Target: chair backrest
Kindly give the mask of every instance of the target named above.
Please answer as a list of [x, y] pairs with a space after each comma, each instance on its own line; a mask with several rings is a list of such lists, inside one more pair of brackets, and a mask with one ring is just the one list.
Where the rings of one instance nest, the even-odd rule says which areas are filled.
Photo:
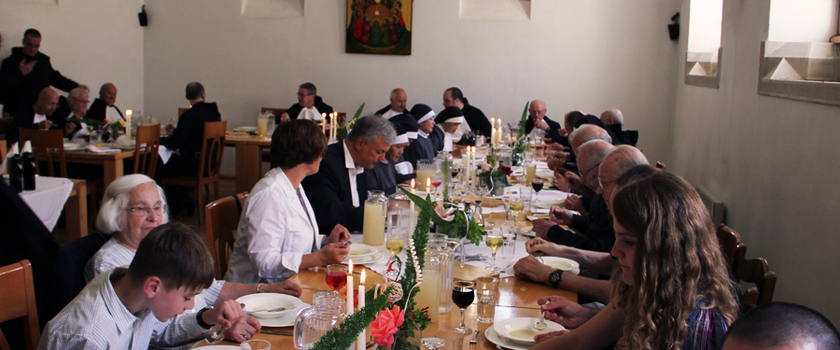
[[158, 156], [158, 151], [160, 144], [160, 124], [144, 126], [138, 126], [137, 130], [135, 151], [134, 164], [134, 173], [139, 174], [145, 174], [151, 178], [155, 178], [155, 173]]
[[764, 258], [753, 258], [747, 259], [742, 257], [735, 260], [733, 274], [739, 281], [741, 281], [755, 284], [756, 286], [748, 289], [742, 296], [741, 305], [742, 303], [742, 311], [746, 311], [756, 306], [768, 303], [772, 301], [776, 282], [776, 276], [775, 272], [769, 270], [769, 266], [767, 262]]
[[216, 279], [224, 279], [227, 269], [235, 238], [234, 232], [237, 228], [244, 203], [248, 195], [247, 191], [238, 194], [221, 198], [206, 205], [206, 228], [207, 236], [206, 238], [215, 262], [215, 273]]
[[51, 319], [62, 309], [74, 299], [87, 283], [84, 272], [88, 262], [103, 245], [110, 239], [111, 235], [96, 232], [77, 239], [61, 248], [55, 258], [50, 274], [50, 282], [49, 298], [47, 310], [41, 314]]
[[216, 122], [204, 122], [204, 141], [202, 145], [201, 157], [197, 176], [200, 183], [208, 183], [218, 181], [220, 177], [224, 147], [227, 120]]
[[[27, 129], [21, 128], [19, 131], [19, 147], [23, 146], [25, 140], [30, 140], [36, 160], [36, 172], [41, 175], [59, 177], [66, 177], [66, 162], [65, 160], [63, 130], [45, 130]], [[48, 173], [43, 172], [39, 163], [42, 161], [46, 162], [48, 167]], [[59, 154], [58, 159], [53, 158], [49, 151], [51, 149], [57, 149]], [[54, 164], [57, 161], [60, 165], [57, 173]]]
[[261, 110], [261, 114], [265, 113], [267, 111], [271, 111], [275, 116], [279, 116], [282, 114], [287, 112], [287, 109], [285, 108], [278, 108], [266, 107], [262, 107]]
[[727, 264], [730, 270], [734, 270], [734, 262], [736, 258], [744, 258], [746, 250], [746, 245], [741, 242], [741, 236], [732, 229], [724, 224], [720, 224], [716, 230], [716, 234]]
[[2, 115], [0, 115], [0, 135], [3, 135], [4, 137], [8, 130], [9, 125], [11, 124], [14, 119], [13, 117], [2, 117]]
[[185, 112], [191, 108], [185, 108], [179, 107], [178, 110], [178, 117], [179, 119], [181, 115]]
[[[0, 323], [12, 319], [23, 318], [27, 349], [34, 350], [38, 348], [40, 337], [40, 331], [38, 319], [31, 265], [28, 259], [6, 266], [0, 268], [0, 304]], [[0, 330], [0, 348], [7, 349], [11, 348]]]

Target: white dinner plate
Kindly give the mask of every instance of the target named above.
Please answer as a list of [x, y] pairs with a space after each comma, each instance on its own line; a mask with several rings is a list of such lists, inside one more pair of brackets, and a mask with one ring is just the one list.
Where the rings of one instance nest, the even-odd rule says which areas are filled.
[[[352, 257], [354, 265], [362, 265], [374, 263], [378, 262], [390, 257], [390, 254], [386, 254], [380, 251], [376, 251], [374, 254], [365, 256]], [[351, 257], [347, 256], [342, 262], [342, 264], [348, 264]]]
[[236, 301], [245, 305], [244, 311], [272, 309], [280, 307], [287, 308], [283, 311], [275, 312], [258, 312], [250, 315], [260, 320], [278, 318], [298, 308], [302, 305], [302, 301], [295, 297], [289, 295], [276, 293], [256, 293], [239, 297]]
[[285, 313], [281, 316], [276, 318], [257, 318], [257, 319], [263, 327], [289, 327], [294, 326], [295, 321], [298, 314], [301, 310], [313, 306], [307, 303], [302, 303], [299, 307], [295, 309]]
[[545, 320], [547, 327], [544, 331], [538, 332], [532, 328], [533, 324], [541, 319], [534, 317], [517, 317], [503, 320], [497, 320], [492, 327], [499, 336], [511, 342], [532, 346], [536, 343], [533, 339], [534, 335], [541, 333], [545, 333], [562, 330], [565, 330], [565, 327], [552, 321]]
[[85, 146], [81, 144], [69, 142], [65, 143], [64, 144], [64, 149], [67, 150], [76, 150], [83, 149]]
[[348, 255], [349, 258], [356, 259], [368, 256], [373, 255], [378, 251], [375, 247], [361, 243], [353, 242], [350, 246], [350, 251]]
[[[543, 264], [544, 264], [555, 269], [559, 269], [565, 272], [570, 273], [577, 275], [580, 273], [580, 268], [579, 263], [573, 260], [565, 258], [560, 257], [546, 256], [537, 258], [542, 260]], [[507, 274], [515, 275], [514, 270], [512, 265], [506, 272]]]
[[532, 238], [536, 237], [536, 235], [533, 230], [532, 227], [521, 227], [519, 233], [522, 235]]
[[242, 126], [232, 129], [232, 131], [237, 132], [247, 132], [256, 131], [258, 128], [255, 126]]
[[[194, 349], [209, 350], [240, 350], [240, 346], [228, 345], [206, 345], [204, 346], [199, 347], [201, 348], [194, 347]], [[204, 342], [199, 343], [203, 345]]]
[[536, 171], [536, 176], [547, 180], [553, 180], [554, 178], [554, 173], [552, 170], [548, 169], [541, 169]]
[[531, 347], [503, 339], [497, 334], [493, 327], [487, 327], [484, 333], [486, 339], [492, 343], [506, 349], [519, 350], [526, 350]]
[[533, 203], [533, 207], [541, 209], [549, 209], [553, 206], [558, 206], [562, 208], [564, 204], [565, 200], [565, 198], [561, 198], [563, 199], [559, 199], [548, 201], [536, 201]]

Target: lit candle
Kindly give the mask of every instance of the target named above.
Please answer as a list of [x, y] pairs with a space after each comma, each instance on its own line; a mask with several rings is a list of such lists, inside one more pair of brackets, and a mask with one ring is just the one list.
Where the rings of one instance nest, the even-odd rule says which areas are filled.
[[349, 265], [348, 269], [347, 278], [346, 291], [347, 289], [346, 298], [346, 307], [345, 312], [348, 317], [354, 313], [353, 280], [353, 265], [352, 260], [349, 260]]
[[[360, 283], [358, 292], [359, 300], [358, 305], [358, 309], [361, 310], [365, 305], [365, 279], [366, 275], [365, 270], [362, 270], [360, 279]], [[363, 328], [357, 340], [356, 345], [356, 350], [365, 350], [366, 340], [366, 332]]]
[[326, 113], [322, 113], [322, 133], [326, 134], [326, 128], [327, 122]]
[[129, 139], [131, 136], [131, 132], [130, 134], [131, 128], [131, 118], [133, 111], [129, 109], [130, 110], [126, 110], [125, 117], [125, 123], [126, 121], [125, 130], [126, 130], [125, 134]]
[[431, 193], [430, 186], [431, 188], [431, 178], [427, 178], [426, 185], [426, 192], [427, 194]]
[[[410, 215], [409, 230], [409, 234], [413, 234], [415, 225], [416, 225], [416, 221], [415, 204], [413, 200], [410, 200]], [[416, 179], [412, 178], [410, 183], [411, 189], [411, 193], [413, 194], [417, 194], [415, 193], [416, 185]]]

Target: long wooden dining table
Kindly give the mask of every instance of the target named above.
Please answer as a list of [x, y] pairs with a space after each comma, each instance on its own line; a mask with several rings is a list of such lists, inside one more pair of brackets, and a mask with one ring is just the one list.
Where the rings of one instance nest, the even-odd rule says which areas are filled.
[[[134, 149], [128, 150], [120, 150], [117, 152], [92, 152], [82, 149], [78, 150], [65, 150], [65, 159], [66, 163], [88, 164], [103, 165], [103, 188], [107, 188], [114, 180], [124, 175], [124, 160], [134, 157], [135, 153]], [[51, 156], [58, 156], [58, 151], [51, 151]]]
[[261, 148], [270, 147], [271, 139], [254, 135], [249, 135], [245, 133], [233, 132], [228, 132], [225, 139], [225, 146], [234, 147], [236, 156], [235, 182], [236, 193], [238, 193], [250, 191], [263, 175], [261, 168], [262, 155]]
[[[577, 301], [577, 294], [564, 290], [556, 289], [545, 285], [523, 280], [516, 277], [501, 278], [499, 287], [500, 295], [495, 312], [495, 319], [506, 319], [514, 317], [540, 317], [539, 308], [537, 301], [541, 296], [557, 295], [565, 297], [573, 301]], [[302, 286], [302, 294], [299, 299], [310, 304], [315, 291], [322, 290], [330, 290], [325, 281], [326, 272], [324, 267], [317, 267], [308, 270], [304, 270], [292, 277], [297, 282]], [[477, 306], [475, 302], [466, 309], [465, 316], [466, 326], [474, 330], [480, 330], [477, 340], [478, 346], [470, 347], [469, 341], [473, 335], [466, 336], [463, 340], [463, 349], [496, 349], [495, 345], [485, 338], [484, 332], [492, 323], [477, 323]], [[453, 329], [460, 324], [460, 312], [456, 305], [449, 313], [439, 315], [439, 319], [428, 326], [422, 333], [422, 337], [432, 337], [438, 330], [447, 329]], [[253, 338], [268, 340], [272, 345], [272, 349], [294, 349], [292, 336], [258, 333]], [[482, 268], [466, 265], [462, 268], [456, 263], [455, 268], [455, 279], [460, 281], [464, 277], [471, 277], [487, 275]], [[372, 286], [385, 280], [383, 276], [362, 266], [358, 266], [353, 269], [358, 278], [354, 278], [354, 287], [358, 288], [359, 279], [357, 274], [364, 269], [368, 279], [365, 285]], [[283, 327], [279, 328], [262, 327], [266, 330], [292, 332], [294, 327]], [[218, 344], [237, 345], [237, 343], [226, 340]], [[198, 346], [208, 345], [205, 341]]]

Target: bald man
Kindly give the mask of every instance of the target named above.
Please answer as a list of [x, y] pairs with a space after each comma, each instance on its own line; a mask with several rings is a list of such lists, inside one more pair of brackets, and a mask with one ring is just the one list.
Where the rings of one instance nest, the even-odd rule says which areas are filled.
[[20, 128], [45, 130], [57, 127], [54, 123], [52, 116], [55, 111], [59, 97], [58, 93], [52, 88], [46, 87], [41, 90], [35, 103], [27, 108], [22, 108], [20, 112], [15, 114], [14, 118], [7, 131], [7, 139], [9, 143], [18, 141], [18, 129]]
[[818, 312], [805, 306], [781, 302], [773, 302], [753, 308], [743, 315], [731, 325], [722, 346], [722, 350], [775, 350], [840, 349], [840, 334], [833, 324], [824, 316]]
[[555, 143], [564, 144], [562, 143], [567, 143], [566, 138], [567, 134], [564, 128], [559, 123], [552, 120], [546, 116], [547, 110], [545, 103], [542, 100], [536, 99], [529, 104], [529, 115], [526, 124], [525, 132], [531, 134], [535, 128], [545, 132], [545, 137], [550, 139]]
[[117, 122], [121, 120], [124, 121], [124, 117], [119, 108], [114, 105], [117, 97], [117, 89], [115, 85], [111, 83], [104, 83], [99, 90], [99, 97], [94, 100], [90, 106], [88, 112], [88, 118], [103, 121], [107, 123]]
[[617, 138], [623, 144], [635, 145], [638, 137], [638, 133], [635, 134], [635, 139], [628, 131], [622, 130], [624, 123], [624, 118], [622, 113], [620, 110], [613, 108], [605, 111], [601, 114], [600, 119], [605, 125]]
[[407, 95], [405, 91], [401, 88], [396, 88], [391, 91], [390, 98], [390, 105], [384, 107], [376, 112], [384, 118], [389, 119], [392, 117], [405, 113], [407, 113], [406, 109], [407, 103]]

